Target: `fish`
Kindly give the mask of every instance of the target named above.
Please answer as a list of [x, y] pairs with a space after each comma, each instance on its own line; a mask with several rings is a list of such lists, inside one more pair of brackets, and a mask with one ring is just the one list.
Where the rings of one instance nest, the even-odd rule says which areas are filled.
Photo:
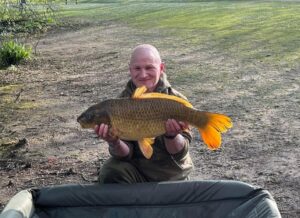
[[101, 102], [90, 107], [80, 115], [77, 119], [82, 128], [92, 128], [103, 123], [108, 125], [111, 134], [123, 140], [137, 141], [140, 149], [145, 158], [150, 159], [153, 154], [153, 150], [152, 145], [154, 142], [155, 137], [165, 134], [165, 124], [168, 119], [173, 119], [184, 122], [198, 129], [202, 139], [210, 150], [215, 150], [221, 147], [221, 133], [225, 132], [232, 127], [232, 123], [231, 118], [223, 114], [201, 111], [193, 107], [191, 103], [186, 100], [176, 96], [152, 92], [147, 92], [147, 87], [143, 86], [136, 89], [131, 98], [122, 98], [108, 99]]

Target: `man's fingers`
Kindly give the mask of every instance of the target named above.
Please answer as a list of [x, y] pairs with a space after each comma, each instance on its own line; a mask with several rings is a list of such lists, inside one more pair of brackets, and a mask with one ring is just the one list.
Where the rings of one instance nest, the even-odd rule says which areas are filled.
[[169, 133], [175, 132], [175, 130], [173, 126], [172, 121], [170, 118], [166, 123], [166, 131]]
[[100, 126], [99, 125], [95, 125], [94, 130], [96, 134], [98, 134]]
[[109, 137], [108, 136], [108, 125], [104, 125], [103, 136], [105, 138]]
[[178, 133], [179, 132], [181, 131], [181, 127], [177, 121], [173, 119], [171, 121], [171, 125], [174, 131]]
[[104, 136], [104, 132], [105, 124], [100, 124], [99, 131], [98, 130], [98, 134], [102, 139]]
[[103, 139], [107, 138], [108, 132], [108, 126], [104, 124], [101, 124], [100, 128], [101, 130], [101, 134], [102, 138], [105, 138]]
[[166, 123], [166, 133], [170, 135], [175, 135], [181, 133], [183, 130], [188, 129], [189, 129], [189, 127], [188, 123], [180, 121], [176, 121], [175, 119], [168, 119]]
[[181, 127], [180, 126], [177, 122], [177, 121], [173, 119], [169, 119], [168, 121], [167, 119], [166, 126], [166, 133], [170, 135], [176, 135], [181, 131]]
[[189, 129], [189, 124], [185, 122], [180, 121], [178, 122], [182, 130]]
[[97, 135], [102, 139], [110, 143], [111, 142], [118, 140], [119, 140], [118, 136], [117, 135], [115, 131], [114, 133], [113, 129], [109, 129], [111, 128], [106, 124], [103, 124], [103, 123], [99, 125], [96, 125], [94, 128], [94, 129]]

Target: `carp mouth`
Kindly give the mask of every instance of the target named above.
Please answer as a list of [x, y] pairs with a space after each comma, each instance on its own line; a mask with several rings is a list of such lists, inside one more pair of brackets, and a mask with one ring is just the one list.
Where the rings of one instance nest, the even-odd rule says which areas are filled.
[[77, 119], [77, 121], [80, 125], [82, 128], [95, 128], [93, 127], [97, 124], [95, 124], [87, 122], [85, 118], [83, 117], [85, 116], [79, 116]]
[[85, 128], [83, 129], [90, 128], [94, 128], [95, 125], [86, 124], [82, 123], [80, 123], [81, 128]]

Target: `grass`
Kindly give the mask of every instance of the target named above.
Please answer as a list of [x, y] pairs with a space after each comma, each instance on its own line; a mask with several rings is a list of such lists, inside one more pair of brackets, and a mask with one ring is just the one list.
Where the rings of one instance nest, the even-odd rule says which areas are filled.
[[239, 59], [242, 61], [249, 61], [249, 59], [273, 65], [286, 65], [292, 67], [300, 63], [300, 1], [294, 1], [207, 1], [199, 2], [189, 1], [165, 1], [161, 2], [149, 1], [110, 1], [113, 3], [108, 3], [108, 1], [95, 1], [88, 1], [84, 4], [72, 5], [63, 7], [63, 16], [68, 17], [96, 22], [111, 21], [119, 22], [144, 31], [159, 31], [165, 34], [186, 42], [188, 46], [193, 46], [202, 44], [206, 45], [209, 44], [210, 48]]
[[17, 138], [13, 135], [13, 131], [7, 130], [6, 125], [7, 122], [14, 122], [16, 113], [20, 112], [20, 110], [25, 111], [34, 109], [40, 106], [39, 103], [24, 99], [17, 100], [17, 96], [21, 91], [22, 85], [18, 84], [0, 84], [0, 158], [7, 153], [13, 148], [16, 143]]
[[10, 116], [12, 116], [12, 111], [15, 110], [28, 110], [36, 108], [39, 106], [37, 102], [33, 102], [29, 100], [22, 100], [18, 101], [17, 98], [19, 92], [20, 94], [21, 90], [21, 85], [19, 84], [9, 84], [7, 85], [0, 85], [0, 112], [1, 114], [0, 119], [1, 117], [0, 122], [3, 122], [10, 119]]

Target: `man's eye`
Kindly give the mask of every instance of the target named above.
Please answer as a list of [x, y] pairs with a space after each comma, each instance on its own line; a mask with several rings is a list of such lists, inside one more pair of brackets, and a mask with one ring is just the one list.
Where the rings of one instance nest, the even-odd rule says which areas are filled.
[[145, 70], [151, 70], [155, 67], [149, 66], [145, 68], [147, 69]]

